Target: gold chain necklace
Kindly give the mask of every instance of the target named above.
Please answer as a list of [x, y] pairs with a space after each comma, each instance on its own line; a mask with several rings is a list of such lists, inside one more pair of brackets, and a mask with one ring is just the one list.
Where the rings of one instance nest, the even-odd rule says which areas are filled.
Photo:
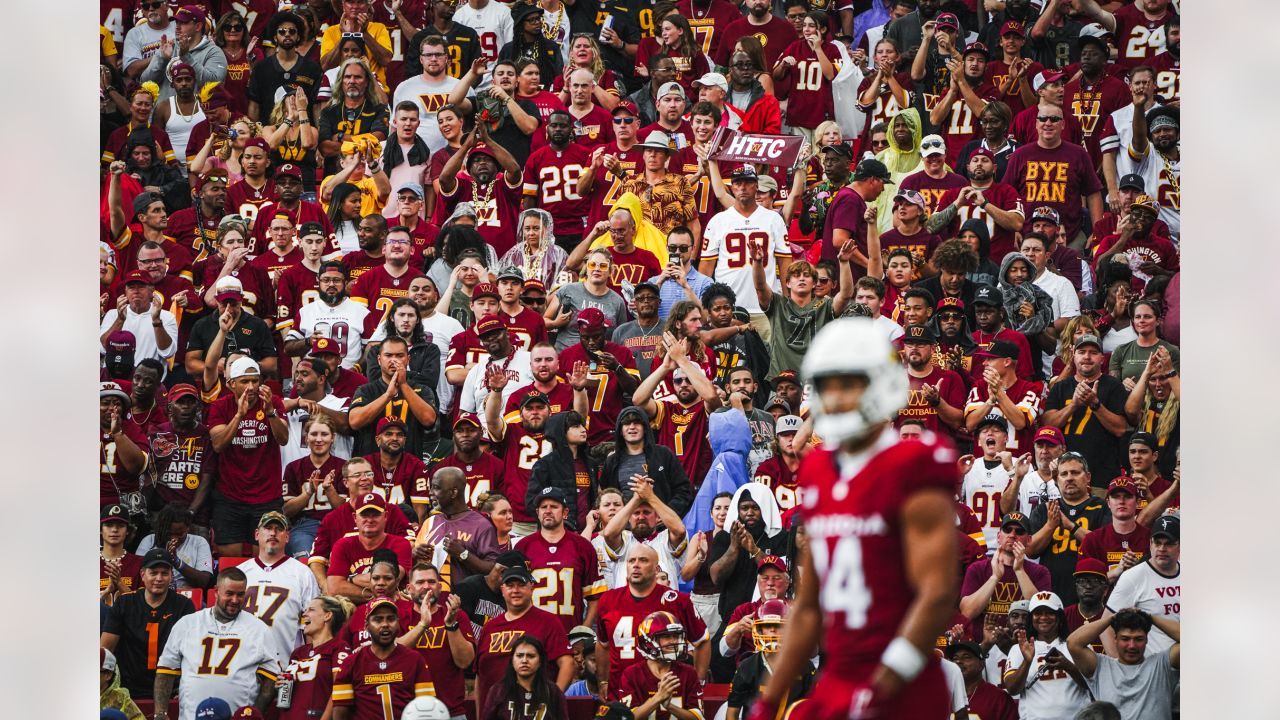
[[542, 30], [544, 37], [550, 41], [555, 41], [559, 35], [560, 25], [562, 20], [565, 8], [563, 2], [559, 2], [559, 8], [554, 16], [554, 20], [549, 27], [545, 21], [547, 14], [544, 7], [544, 20]]

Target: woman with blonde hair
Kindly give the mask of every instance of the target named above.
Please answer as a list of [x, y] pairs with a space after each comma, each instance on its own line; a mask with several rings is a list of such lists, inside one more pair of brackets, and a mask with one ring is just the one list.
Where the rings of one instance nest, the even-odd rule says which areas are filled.
[[[1061, 381], [1074, 377], [1075, 371], [1073, 359], [1075, 342], [1083, 335], [1098, 335], [1098, 328], [1094, 321], [1089, 315], [1082, 314], [1077, 316], [1070, 318], [1059, 337], [1070, 338], [1069, 342], [1063, 342], [1053, 361], [1052, 368], [1054, 375], [1047, 383], [1050, 387]], [[1104, 368], [1109, 359], [1110, 353], [1105, 353], [1102, 361]]]
[[[351, 649], [345, 641], [336, 637], [354, 611], [353, 603], [345, 598], [325, 594], [312, 600], [301, 613], [301, 625], [304, 641], [290, 656], [287, 669], [292, 676], [294, 700], [290, 707], [279, 711], [279, 720], [298, 720], [315, 717], [312, 712], [327, 705], [331, 696], [335, 672], [338, 666], [350, 654]], [[284, 682], [277, 680], [277, 687]]]
[[1164, 347], [1159, 347], [1149, 357], [1143, 372], [1136, 381], [1125, 403], [1125, 413], [1128, 420], [1137, 430], [1154, 434], [1156, 438], [1159, 454], [1157, 466], [1164, 477], [1171, 478], [1178, 461], [1178, 450], [1180, 446], [1180, 377], [1174, 368], [1170, 354]]
[[576, 33], [570, 41], [563, 74], [554, 79], [552, 89], [566, 106], [570, 103], [568, 88], [568, 76], [577, 69], [589, 69], [595, 80], [592, 99], [597, 104], [610, 111], [619, 104], [624, 93], [624, 86], [613, 71], [605, 67], [597, 40], [593, 35], [586, 33]]
[[550, 287], [567, 260], [567, 252], [555, 243], [553, 218], [547, 211], [537, 208], [530, 208], [521, 212], [515, 229], [519, 240], [498, 262], [503, 266], [514, 266], [522, 269], [526, 281], [533, 279], [541, 281], [545, 287]]
[[213, 169], [225, 169], [228, 177], [227, 183], [230, 185], [243, 179], [244, 175], [240, 162], [240, 157], [248, 140], [262, 135], [262, 125], [241, 115], [229, 123], [227, 136], [220, 136], [215, 133], [210, 134], [189, 165], [189, 174], [197, 176], [202, 175]]
[[304, 200], [315, 201], [315, 178], [317, 165], [318, 131], [310, 122], [306, 94], [299, 86], [294, 93], [286, 93], [272, 110], [268, 123], [262, 129], [262, 134], [271, 149], [271, 163], [274, 168], [286, 163], [297, 165], [302, 171]]

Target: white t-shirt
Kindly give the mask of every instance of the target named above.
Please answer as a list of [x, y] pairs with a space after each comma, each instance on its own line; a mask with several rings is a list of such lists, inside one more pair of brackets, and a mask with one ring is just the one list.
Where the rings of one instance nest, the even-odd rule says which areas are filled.
[[[184, 540], [177, 548], [176, 555], [181, 562], [199, 571], [213, 572], [213, 560], [210, 546], [207, 540], [193, 533], [188, 533]], [[181, 571], [175, 570], [172, 574], [171, 588], [182, 590], [189, 589], [193, 587]], [[155, 534], [145, 536], [140, 543], [136, 552], [139, 556], [143, 556], [154, 547]]]
[[266, 566], [256, 557], [238, 566], [248, 577], [248, 586], [244, 610], [251, 613], [267, 625], [280, 658], [286, 661], [294, 649], [302, 643], [301, 623], [301, 613], [311, 601], [321, 594], [314, 574], [306, 565], [294, 558], [286, 556], [274, 566]]
[[[489, 392], [485, 378], [488, 366], [496, 361], [487, 356], [484, 360], [475, 364], [469, 372], [464, 382], [459, 401], [459, 406], [462, 411], [477, 413], [484, 423], [484, 403]], [[532, 383], [534, 379], [531, 368], [531, 356], [528, 351], [516, 349], [507, 367], [509, 380], [503, 391], [502, 409], [516, 390]], [[497, 361], [499, 365], [506, 361]]]
[[[1170, 578], [1160, 574], [1147, 560], [1125, 571], [1119, 578], [1105, 604], [1115, 612], [1133, 606], [1152, 615], [1157, 615], [1180, 622], [1180, 599], [1181, 591], [1180, 570]], [[1149, 634], [1146, 655], [1150, 656], [1169, 649], [1173, 644], [1173, 639], [1159, 629], [1153, 626]]]
[[1016, 510], [1029, 518], [1034, 507], [1043, 502], [1061, 498], [1060, 492], [1055, 482], [1043, 479], [1038, 472], [1031, 470], [1024, 477], [1019, 487]]
[[735, 207], [717, 213], [708, 223], [704, 233], [705, 247], [701, 254], [701, 259], [715, 259], [714, 276], [716, 281], [729, 285], [737, 295], [738, 304], [752, 314], [763, 313], [755, 290], [749, 244], [763, 244], [768, 253], [764, 265], [766, 282], [776, 292], [782, 292], [778, 278], [776, 259], [792, 257], [787, 237], [788, 230], [779, 213], [758, 205], [750, 216], [745, 216]]
[[213, 616], [214, 608], [210, 607], [182, 617], [173, 627], [158, 662], [157, 673], [181, 675], [179, 686], [179, 720], [196, 720], [196, 709], [200, 702], [209, 697], [222, 698], [231, 708], [252, 705], [257, 696], [259, 683], [264, 680], [273, 683], [287, 659], [277, 656], [275, 643], [268, 626], [248, 611], [242, 611], [229, 623], [220, 623]]
[[[657, 553], [660, 569], [665, 572], [671, 585], [679, 583], [679, 570], [683, 565], [688, 544], [687, 537], [675, 548], [671, 547], [668, 530], [665, 529], [653, 535], [645, 543]], [[603, 576], [610, 588], [625, 587], [628, 583], [625, 559], [634, 544], [639, 542], [630, 530], [624, 530], [621, 535], [622, 543], [621, 550], [615, 552], [604, 542], [602, 534], [596, 537], [601, 542], [596, 546], [603, 549], [607, 567], [611, 565], [611, 573]]]
[[875, 326], [885, 332], [888, 340], [892, 342], [904, 335], [904, 331], [903, 327], [889, 318], [878, 313], [873, 322]]
[[[281, 447], [281, 463], [282, 473], [285, 466], [296, 460], [309, 455], [309, 450], [302, 432], [302, 426], [310, 418], [310, 414], [301, 408], [296, 408], [285, 415], [289, 431], [289, 437], [287, 443]], [[353, 436], [336, 433], [331, 451], [334, 455], [346, 459], [350, 458], [353, 445]], [[348, 409], [349, 398], [341, 398], [329, 393], [318, 403], [323, 407], [346, 413]]]
[[947, 687], [951, 700], [950, 710], [952, 714], [968, 707], [968, 695], [962, 671], [955, 663], [944, 658], [939, 660], [947, 683]]
[[[162, 350], [158, 347], [149, 309], [143, 313], [135, 313], [131, 307], [125, 307], [125, 319], [121, 329], [134, 333], [135, 341], [134, 359], [135, 363], [147, 358], [155, 359], [164, 364], [176, 355], [178, 344], [178, 323], [174, 315], [167, 309], [160, 310], [160, 321], [169, 337], [169, 346]], [[105, 314], [100, 325], [100, 336], [112, 328], [119, 313], [113, 306]], [[100, 355], [106, 355], [106, 349], [99, 343]]]
[[[1070, 660], [1070, 653], [1065, 642], [1057, 639], [1049, 644], [1036, 639], [1033, 663], [1027, 674], [1025, 688], [1018, 700], [1020, 717], [1024, 720], [1032, 720], [1056, 718], [1072, 718], [1083, 707], [1091, 701], [1085, 689], [1064, 671], [1046, 671], [1041, 674], [1045, 656], [1053, 647]], [[1005, 672], [1006, 676], [1022, 666], [1024, 659], [1019, 646], [1015, 644], [1011, 647]]]
[[289, 339], [309, 339], [314, 331], [318, 330], [331, 339], [335, 340], [343, 352], [342, 367], [350, 370], [361, 359], [364, 345], [363, 335], [365, 319], [369, 313], [368, 307], [346, 296], [337, 306], [330, 306], [322, 300], [304, 305], [299, 312], [299, 321], [297, 327], [289, 332]]
[[1079, 298], [1074, 287], [1069, 280], [1051, 271], [1047, 270], [1034, 280], [1034, 284], [1046, 292], [1053, 300], [1053, 311], [1054, 319], [1077, 317], [1080, 313]]
[[1000, 463], [991, 469], [987, 469], [982, 458], [978, 456], [962, 480], [961, 499], [971, 509], [981, 525], [989, 556], [996, 550], [1001, 513], [999, 505], [1000, 496], [1009, 483], [1011, 475]]
[[[432, 153], [446, 146], [447, 142], [439, 130], [435, 115], [439, 108], [447, 104], [450, 93], [460, 81], [446, 74], [438, 80], [430, 80], [424, 74], [404, 79], [395, 89], [391, 106], [392, 111], [402, 101], [411, 101], [418, 105], [420, 124], [416, 134], [428, 145]], [[474, 91], [469, 91], [467, 96], [474, 96]]]

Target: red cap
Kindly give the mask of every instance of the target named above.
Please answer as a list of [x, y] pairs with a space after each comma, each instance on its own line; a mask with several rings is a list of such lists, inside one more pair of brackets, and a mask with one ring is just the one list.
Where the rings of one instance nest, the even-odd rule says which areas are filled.
[[589, 307], [578, 312], [575, 321], [580, 329], [597, 330], [613, 326], [610, 321], [599, 308]]
[[123, 284], [126, 286], [132, 283], [138, 283], [148, 285], [152, 285], [153, 283], [148, 273], [139, 269], [136, 269], [126, 274]]
[[198, 178], [198, 187], [202, 189], [205, 184], [212, 182], [216, 182], [229, 183], [229, 175], [225, 168], [218, 167], [209, 169]]
[[337, 355], [341, 355], [338, 344], [332, 338], [320, 337], [318, 338], [313, 338], [311, 342], [311, 355], [329, 353]]
[[493, 283], [483, 282], [477, 284], [474, 288], [472, 294], [472, 300], [478, 299], [482, 297], [490, 297], [501, 300], [501, 298], [496, 287]]
[[269, 145], [265, 139], [260, 137], [255, 137], [248, 139], [245, 143], [245, 148], [254, 147], [261, 149], [269, 155], [271, 151]]
[[1106, 495], [1109, 497], [1112, 493], [1120, 491], [1126, 492], [1136, 497], [1139, 495], [1137, 487], [1127, 475], [1120, 475], [1112, 480], [1108, 486]]
[[231, 716], [232, 720], [247, 718], [262, 719], [265, 717], [260, 710], [252, 706], [247, 706], [237, 709]]
[[1059, 428], [1052, 426], [1046, 426], [1040, 428], [1036, 433], [1033, 442], [1046, 442], [1057, 446], [1061, 446], [1065, 445], [1065, 440], [1062, 432]]
[[1076, 576], [1084, 574], [1095, 574], [1105, 579], [1107, 578], [1107, 565], [1100, 560], [1090, 557], [1082, 557], [1078, 559], [1075, 570], [1073, 574]]
[[522, 287], [523, 290], [527, 290], [534, 289], [543, 291], [545, 293], [546, 288], [544, 283], [538, 279], [534, 278], [525, 281]]
[[973, 157], [982, 156], [986, 157], [994, 161], [996, 160], [995, 155], [990, 149], [982, 146], [979, 146], [972, 151], [969, 157], [970, 161]]
[[275, 177], [288, 176], [294, 177], [300, 180], [302, 179], [302, 171], [298, 166], [290, 163], [286, 163], [278, 167], [275, 172]]
[[1024, 23], [1017, 21], [1009, 20], [1002, 24], [1000, 32], [1000, 38], [1010, 34], [1015, 34], [1021, 36], [1025, 36], [1025, 27]]
[[205, 12], [200, 6], [192, 5], [183, 5], [173, 15], [174, 20], [181, 23], [190, 22], [204, 23], [205, 19]]
[[382, 495], [370, 492], [362, 496], [358, 504], [356, 512], [359, 514], [368, 509], [376, 509], [380, 512], [386, 512], [386, 502]]
[[795, 370], [788, 369], [780, 372], [770, 381], [775, 390], [780, 382], [791, 382], [801, 386], [798, 374]]
[[384, 596], [381, 596], [371, 601], [367, 606], [366, 618], [371, 615], [380, 607], [384, 605], [392, 607], [398, 614], [399, 609], [394, 600]]
[[767, 567], [772, 567], [784, 573], [788, 571], [786, 559], [780, 556], [770, 554], [761, 557], [757, 564], [757, 571], [758, 573]]
[[947, 310], [954, 310], [963, 311], [965, 308], [965, 304], [962, 299], [954, 297], [944, 297], [936, 304], [935, 311], [940, 312]]
[[384, 417], [378, 421], [376, 428], [376, 434], [381, 434], [387, 427], [397, 427], [407, 434], [407, 427], [405, 422], [399, 418], [395, 417]]
[[183, 397], [189, 396], [199, 398], [199, 392], [194, 386], [188, 383], [179, 383], [170, 388], [167, 395], [168, 401], [172, 402]]
[[477, 320], [475, 327], [476, 336], [482, 337], [490, 333], [505, 329], [504, 325], [497, 315], [492, 314], [488, 314]]
[[107, 345], [108, 349], [116, 353], [129, 352], [133, 352], [136, 348], [136, 338], [132, 332], [125, 330], [119, 330], [112, 333], [108, 336]]
[[463, 411], [465, 412], [460, 412], [456, 420], [454, 421], [453, 425], [454, 429], [463, 424], [471, 424], [478, 428], [482, 428], [482, 426], [479, 418], [475, 413]]
[[612, 109], [612, 114], [617, 114], [620, 110], [624, 110], [637, 117], [640, 115], [638, 107], [634, 102], [628, 100], [624, 100]]
[[935, 19], [935, 29], [949, 28], [954, 31], [958, 31], [959, 27], [958, 18], [952, 13], [944, 12], [938, 14]]
[[478, 143], [469, 153], [466, 159], [468, 163], [473, 158], [480, 155], [488, 156], [496, 161], [496, 157], [491, 149], [484, 143]]

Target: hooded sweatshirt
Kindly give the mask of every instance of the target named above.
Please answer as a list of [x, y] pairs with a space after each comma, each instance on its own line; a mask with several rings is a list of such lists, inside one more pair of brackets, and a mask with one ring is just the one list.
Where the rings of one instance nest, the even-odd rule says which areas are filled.
[[[877, 157], [889, 170], [894, 185], [900, 184], [905, 177], [915, 172], [923, 170], [923, 163], [920, 151], [920, 146], [923, 135], [921, 118], [918, 110], [913, 107], [901, 111], [887, 122], [887, 131], [888, 147], [880, 152]], [[877, 199], [874, 204], [878, 209], [877, 224], [882, 234], [893, 228], [892, 200], [895, 193], [889, 187]], [[898, 123], [906, 123], [911, 129], [911, 143], [909, 147], [899, 147], [894, 136], [894, 129]]]
[[[1002, 261], [999, 274], [999, 287], [1002, 292], [1008, 325], [1013, 329], [1031, 338], [1040, 334], [1053, 322], [1053, 299], [1043, 290], [1034, 284], [1035, 266], [1026, 256], [1018, 252], [1010, 252]], [[1007, 279], [1010, 267], [1015, 261], [1023, 261], [1030, 269], [1029, 279], [1020, 285], [1011, 284]], [[1032, 304], [1036, 310], [1028, 319], [1022, 316], [1019, 309], [1024, 302]]]
[[121, 686], [121, 675], [117, 670], [114, 674], [109, 685], [100, 695], [100, 710], [111, 708], [120, 709], [129, 720], [146, 720], [146, 717], [137, 705], [132, 699], [128, 690]]
[[751, 600], [757, 588], [756, 580], [758, 559], [769, 554], [782, 555], [786, 552], [787, 535], [782, 530], [781, 515], [772, 491], [763, 484], [754, 481], [743, 484], [736, 492], [731, 501], [723, 530], [714, 537], [707, 561], [714, 565], [729, 549], [731, 538], [728, 530], [738, 521], [740, 500], [747, 494], [761, 509], [761, 520], [756, 526], [747, 528], [759, 549], [759, 555], [754, 559], [745, 552], [739, 549], [733, 569], [722, 585], [719, 602], [719, 610], [722, 618], [728, 618], [738, 606]]
[[[634, 245], [638, 248], [648, 251], [657, 257], [659, 264], [665, 267], [669, 258], [666, 237], [654, 224], [644, 218], [640, 197], [628, 191], [622, 195], [610, 210], [609, 214], [618, 209], [625, 209], [631, 214], [636, 230]], [[606, 233], [592, 242], [591, 249], [613, 246], [610, 235]]]
[[637, 414], [644, 424], [645, 431], [643, 439], [643, 470], [653, 481], [654, 495], [680, 516], [688, 512], [694, 496], [693, 487], [682, 465], [673, 450], [656, 442], [646, 412], [637, 406], [629, 406], [620, 412], [615, 426], [614, 443], [615, 450], [605, 460], [600, 473], [600, 486], [618, 488], [622, 492], [624, 501], [629, 501], [632, 494], [630, 487], [630, 477], [634, 472], [624, 472], [628, 458], [627, 445], [622, 433], [623, 421]]
[[998, 285], [998, 278], [999, 268], [989, 258], [991, 239], [986, 223], [982, 219], [972, 218], [961, 225], [959, 235], [971, 230], [979, 239], [979, 246], [978, 251], [979, 263], [975, 271], [966, 275], [967, 279], [976, 285], [986, 284], [994, 287]]
[[586, 443], [579, 447], [580, 459], [585, 463], [589, 484], [585, 487], [580, 487], [577, 480], [577, 464], [567, 440], [567, 412], [551, 415], [546, 424], [545, 437], [552, 445], [552, 451], [538, 460], [533, 466], [524, 501], [529, 516], [536, 517], [536, 506], [539, 494], [543, 488], [552, 486], [561, 488], [577, 499], [576, 510], [568, 520], [575, 531], [584, 527], [587, 513], [595, 504], [597, 487], [599, 486], [600, 470], [588, 451]]
[[[175, 42], [174, 57], [191, 66], [195, 73], [195, 87], [198, 92], [207, 83], [222, 83], [227, 77], [227, 60], [222, 48], [218, 47], [211, 36], [206, 33], [197, 45], [184, 53], [179, 53]], [[149, 63], [139, 76], [138, 82], [155, 82], [161, 89], [156, 105], [166, 102], [170, 96], [174, 95], [174, 89], [168, 78], [167, 70], [172, 61], [164, 58], [162, 53], [157, 51], [151, 57]]]
[[[714, 529], [711, 513], [715, 496], [722, 492], [735, 492], [752, 479], [747, 473], [748, 455], [751, 449], [751, 431], [744, 416], [737, 412], [712, 413], [709, 417], [709, 438], [714, 458], [690, 509], [682, 518], [690, 538], [696, 533]], [[730, 512], [736, 516], [736, 510], [731, 507]]]

